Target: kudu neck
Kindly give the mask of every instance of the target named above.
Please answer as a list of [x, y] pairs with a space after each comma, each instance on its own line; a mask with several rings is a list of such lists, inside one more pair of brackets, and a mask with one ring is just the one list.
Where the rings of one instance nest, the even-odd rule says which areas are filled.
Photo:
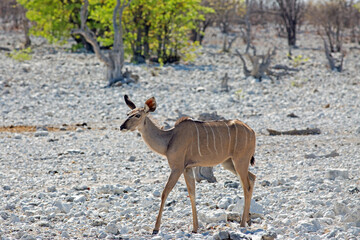
[[154, 151], [162, 155], [165, 155], [168, 147], [168, 144], [171, 138], [172, 134], [172, 130], [164, 130], [162, 129], [158, 126], [148, 117], [146, 117], [144, 121], [144, 125], [139, 130], [144, 140], [149, 147]]

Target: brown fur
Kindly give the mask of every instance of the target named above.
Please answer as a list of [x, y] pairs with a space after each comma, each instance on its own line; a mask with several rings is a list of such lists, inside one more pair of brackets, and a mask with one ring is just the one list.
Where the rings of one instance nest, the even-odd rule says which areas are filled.
[[[240, 226], [245, 227], [245, 223], [250, 221], [249, 214], [250, 204], [256, 176], [248, 171], [249, 165], [255, 163], [254, 155], [256, 143], [254, 131], [246, 124], [238, 120], [226, 120], [205, 122], [195, 121], [187, 117], [184, 117], [177, 120], [174, 128], [168, 130], [164, 130], [159, 127], [148, 117], [149, 109], [155, 110], [156, 106], [155, 98], [151, 98], [145, 102], [145, 108], [136, 108], [134, 114], [141, 114], [138, 118], [129, 116], [121, 126], [120, 130], [139, 130], [146, 144], [154, 151], [167, 157], [171, 172], [170, 176], [161, 196], [161, 204], [154, 230], [154, 234], [159, 231], [163, 209], [168, 195], [183, 173], [189, 194], [192, 207], [193, 219], [193, 231], [196, 232], [198, 228], [198, 224], [195, 199], [195, 182], [192, 167], [202, 166], [206, 167], [213, 166], [220, 164], [226, 169], [232, 172], [240, 178], [243, 187], [245, 200], [244, 209]], [[134, 105], [130, 100], [125, 98], [130, 108]]]
[[189, 120], [190, 120], [190, 117], [179, 117], [181, 118], [177, 119], [177, 121], [176, 121], [174, 126], [178, 125], [179, 124], [184, 121]]

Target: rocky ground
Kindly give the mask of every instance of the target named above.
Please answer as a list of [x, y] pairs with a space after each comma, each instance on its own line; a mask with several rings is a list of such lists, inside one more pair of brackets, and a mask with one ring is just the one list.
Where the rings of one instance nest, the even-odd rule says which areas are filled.
[[[105, 89], [104, 67], [93, 54], [71, 53], [65, 49], [50, 46], [34, 47], [31, 61], [19, 62], [8, 57], [6, 50], [0, 52], [0, 239], [117, 239], [121, 238], [138, 239], [316, 239], [360, 239], [360, 102], [359, 49], [348, 50], [342, 73], [331, 72], [325, 66], [326, 61], [320, 40], [304, 33], [299, 35], [299, 48], [292, 52], [310, 59], [297, 62], [286, 57], [287, 48], [285, 40], [269, 35], [265, 43], [257, 42], [259, 50], [265, 52], [268, 46], [276, 45], [278, 49], [273, 64], [284, 64], [301, 70], [278, 79], [258, 81], [244, 77], [240, 60], [235, 54], [224, 54], [208, 40], [195, 63], [160, 67], [152, 65], [127, 65], [140, 79], [140, 83]], [[170, 171], [166, 159], [150, 151], [137, 133], [121, 133], [119, 127], [129, 110], [123, 101], [123, 94], [128, 94], [136, 104], [142, 105], [147, 98], [155, 95], [158, 105], [153, 117], [166, 126], [172, 126], [181, 113], [197, 118], [199, 114], [212, 112], [229, 119], [237, 118], [251, 126], [257, 134], [256, 165], [250, 169], [257, 177], [252, 205], [253, 223], [251, 227], [241, 229], [237, 220], [242, 212], [242, 190], [236, 177], [219, 166], [214, 168], [217, 183], [197, 182], [197, 205], [201, 226], [197, 234], [191, 233], [192, 225], [191, 207], [183, 177], [177, 184], [167, 200], [160, 233], [156, 236], [151, 235], [160, 202], [160, 195]], [[270, 136], [267, 129], [283, 131], [319, 127], [321, 134], [304, 136]], [[0, 32], [0, 46], [12, 48], [18, 40], [18, 35]], [[230, 92], [220, 92], [220, 80], [227, 72], [229, 76]], [[235, 48], [244, 49], [243, 44]]]

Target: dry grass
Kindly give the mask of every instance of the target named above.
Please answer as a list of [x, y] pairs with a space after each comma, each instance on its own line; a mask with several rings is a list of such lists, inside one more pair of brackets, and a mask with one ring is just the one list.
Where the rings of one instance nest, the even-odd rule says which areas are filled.
[[[26, 126], [21, 125], [17, 126], [12, 125], [8, 126], [0, 126], [0, 132], [5, 132], [18, 133], [31, 132], [35, 132], [37, 128], [41, 126]], [[51, 132], [55, 132], [60, 131], [60, 128], [58, 127], [41, 127], [47, 129], [47, 131]], [[77, 125], [73, 125], [69, 126], [65, 126], [63, 127], [67, 130], [65, 131], [75, 131], [77, 127]]]

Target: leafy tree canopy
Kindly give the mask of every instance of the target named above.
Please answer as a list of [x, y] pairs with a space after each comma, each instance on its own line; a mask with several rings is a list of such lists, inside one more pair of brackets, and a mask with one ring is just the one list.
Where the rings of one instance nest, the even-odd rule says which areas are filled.
[[[139, 55], [148, 58], [155, 56], [158, 60], [166, 62], [172, 57], [179, 57], [183, 48], [188, 46], [189, 31], [195, 28], [196, 21], [205, 19], [203, 14], [213, 11], [212, 9], [201, 5], [201, 0], [133, 0], [130, 6], [125, 9], [123, 19], [125, 51], [133, 56]], [[70, 31], [80, 26], [80, 18], [79, 14], [82, 3], [82, 0], [19, 0], [17, 1], [27, 9], [27, 15], [28, 19], [36, 23], [30, 32], [34, 35], [44, 37], [52, 43], [65, 43], [67, 39], [71, 36]], [[89, 13], [87, 25], [96, 35], [98, 41], [104, 46], [112, 46], [113, 42], [113, 34], [112, 15], [116, 2], [115, 0], [89, 0]]]

